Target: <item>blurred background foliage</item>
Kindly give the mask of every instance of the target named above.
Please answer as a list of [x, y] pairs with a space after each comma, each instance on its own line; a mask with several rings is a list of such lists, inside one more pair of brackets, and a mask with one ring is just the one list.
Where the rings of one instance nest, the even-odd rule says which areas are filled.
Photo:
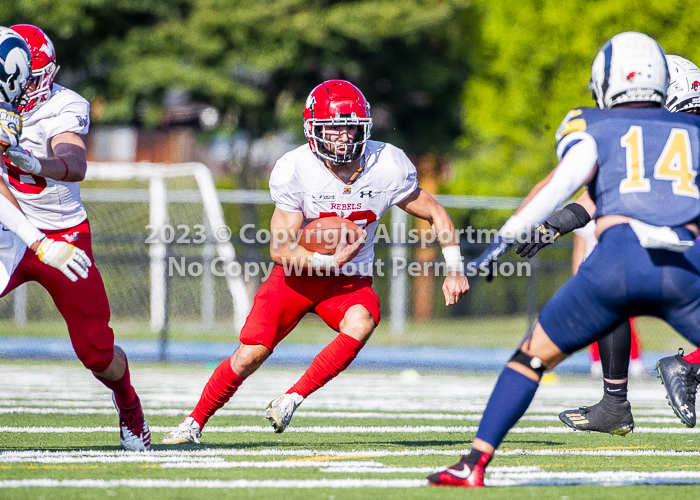
[[305, 98], [313, 87], [327, 78], [345, 78], [359, 85], [372, 105], [375, 138], [402, 146], [415, 160], [430, 154], [441, 165], [440, 191], [461, 194], [522, 196], [556, 164], [553, 135], [560, 121], [571, 107], [593, 104], [587, 86], [591, 63], [601, 45], [614, 34], [628, 30], [642, 31], [657, 39], [666, 50], [700, 62], [697, 21], [700, 8], [694, 3], [669, 0], [582, 1], [526, 0], [515, 2], [487, 0], [236, 0], [16, 0], [0, 5], [0, 24], [35, 23], [54, 40], [61, 68], [56, 81], [75, 89], [92, 102], [94, 124], [132, 124], [155, 128], [161, 123], [168, 91], [186, 92], [192, 101], [213, 106], [220, 112], [219, 132], [245, 131], [252, 138], [275, 132], [287, 132], [302, 141], [301, 112]]

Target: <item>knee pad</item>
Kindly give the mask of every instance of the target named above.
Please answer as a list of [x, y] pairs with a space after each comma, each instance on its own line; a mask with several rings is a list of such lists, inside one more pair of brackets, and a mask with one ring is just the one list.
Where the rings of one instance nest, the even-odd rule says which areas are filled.
[[522, 365], [530, 369], [535, 372], [541, 377], [546, 369], [543, 364], [541, 360], [537, 357], [531, 356], [518, 349], [509, 361], [510, 362], [514, 362]]

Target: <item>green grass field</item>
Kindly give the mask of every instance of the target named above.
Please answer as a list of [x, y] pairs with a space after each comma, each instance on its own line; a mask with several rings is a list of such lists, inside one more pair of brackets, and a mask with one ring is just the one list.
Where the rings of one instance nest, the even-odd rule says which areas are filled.
[[625, 437], [573, 432], [558, 422], [557, 412], [599, 400], [601, 382], [584, 379], [547, 377], [530, 410], [504, 442], [487, 475], [488, 488], [476, 491], [427, 487], [424, 478], [433, 471], [455, 462], [460, 453], [468, 448], [496, 376], [348, 371], [307, 399], [284, 434], [274, 434], [262, 416], [264, 405], [282, 393], [300, 376], [301, 370], [262, 369], [248, 380], [230, 402], [206, 426], [201, 445], [169, 446], [159, 444], [164, 432], [177, 425], [195, 404], [212, 369], [198, 366], [133, 365], [131, 377], [141, 397], [153, 434], [153, 451], [143, 454], [119, 451], [116, 417], [107, 391], [84, 369], [73, 363], [35, 363], [2, 361], [0, 395], [0, 498], [90, 499], [95, 498], [201, 499], [217, 498], [354, 499], [513, 498], [563, 499], [626, 498], [695, 498], [700, 484], [700, 431], [683, 427], [666, 404], [663, 386], [651, 377], [632, 381], [630, 395], [638, 430]]

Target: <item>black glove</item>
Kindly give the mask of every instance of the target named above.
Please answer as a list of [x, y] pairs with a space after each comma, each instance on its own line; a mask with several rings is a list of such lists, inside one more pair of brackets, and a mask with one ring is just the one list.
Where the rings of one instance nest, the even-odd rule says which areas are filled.
[[562, 210], [552, 215], [543, 223], [535, 226], [528, 238], [528, 241], [520, 244], [516, 250], [516, 253], [521, 256], [531, 258], [541, 249], [553, 243], [560, 236], [568, 233], [578, 228], [584, 227], [591, 219], [586, 209], [581, 205], [576, 203], [572, 203], [563, 208]]
[[536, 226], [529, 235], [527, 242], [523, 242], [516, 248], [516, 253], [521, 256], [531, 258], [542, 248], [551, 244], [560, 236], [560, 233], [546, 221], [545, 222]]

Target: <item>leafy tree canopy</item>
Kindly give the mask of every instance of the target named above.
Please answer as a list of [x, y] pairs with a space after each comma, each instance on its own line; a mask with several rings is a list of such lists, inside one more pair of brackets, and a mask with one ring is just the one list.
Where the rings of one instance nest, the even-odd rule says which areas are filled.
[[457, 141], [459, 159], [453, 170], [453, 180], [448, 187], [451, 192], [486, 195], [523, 196], [556, 165], [554, 133], [567, 112], [574, 107], [595, 105], [588, 87], [592, 62], [601, 46], [615, 34], [626, 31], [641, 31], [656, 39], [668, 54], [678, 54], [700, 64], [700, 47], [697, 43], [697, 5], [675, 0], [630, 0], [611, 2], [603, 0], [572, 0], [565, 2], [550, 0], [529, 0], [518, 2], [495, 2], [487, 0], [475, 0], [476, 29], [471, 31], [469, 43], [475, 46], [472, 76], [466, 81], [462, 102], [464, 133]]
[[70, 70], [59, 75], [99, 107], [102, 122], [126, 122], [135, 120], [151, 126], [159, 122], [166, 90], [186, 90], [194, 100], [214, 105], [223, 113], [225, 125], [241, 127], [256, 136], [278, 128], [301, 134], [301, 112], [305, 98], [314, 86], [328, 78], [345, 78], [358, 85], [372, 104], [376, 136], [393, 142], [414, 154], [430, 151], [441, 153], [451, 150], [460, 129], [458, 101], [467, 72], [462, 25], [469, 9], [467, 0], [366, 0], [344, 1], [318, 0], [152, 0], [70, 0], [54, 1], [18, 0], [0, 10], [0, 18], [6, 23], [30, 22], [43, 28], [55, 41], [61, 64]]

